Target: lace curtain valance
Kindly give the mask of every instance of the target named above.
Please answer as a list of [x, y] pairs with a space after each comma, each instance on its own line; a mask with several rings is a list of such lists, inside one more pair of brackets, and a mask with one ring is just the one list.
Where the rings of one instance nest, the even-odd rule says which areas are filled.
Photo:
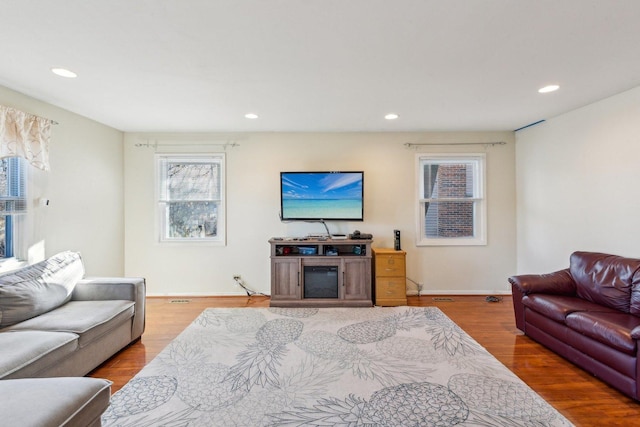
[[51, 120], [40, 117], [11, 108], [0, 105], [0, 158], [19, 156], [25, 159], [32, 165], [45, 171], [49, 171], [49, 146], [51, 131]]

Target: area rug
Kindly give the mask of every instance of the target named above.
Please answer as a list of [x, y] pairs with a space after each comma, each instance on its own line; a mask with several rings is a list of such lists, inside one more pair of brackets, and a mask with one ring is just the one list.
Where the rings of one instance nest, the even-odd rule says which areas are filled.
[[245, 308], [207, 309], [136, 376], [112, 397], [112, 402], [102, 419], [104, 426], [203, 426], [403, 426], [571, 426], [566, 419], [435, 307], [368, 308]]

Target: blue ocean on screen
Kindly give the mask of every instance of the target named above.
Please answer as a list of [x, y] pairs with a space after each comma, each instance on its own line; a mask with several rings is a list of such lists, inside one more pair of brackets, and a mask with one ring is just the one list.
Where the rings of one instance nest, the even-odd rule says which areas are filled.
[[281, 172], [281, 181], [282, 219], [345, 219], [362, 220], [363, 208], [363, 172]]
[[334, 199], [330, 200], [324, 199], [285, 199], [283, 202], [283, 217], [288, 218], [318, 218], [322, 219], [343, 218], [347, 218], [360, 219], [362, 214], [362, 199]]

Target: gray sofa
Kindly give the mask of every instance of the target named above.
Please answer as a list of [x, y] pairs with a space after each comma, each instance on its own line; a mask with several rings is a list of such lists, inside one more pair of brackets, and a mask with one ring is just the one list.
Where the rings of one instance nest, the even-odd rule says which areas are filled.
[[103, 379], [80, 377], [60, 377], [56, 378], [43, 378], [4, 380], [0, 380], [0, 426], [39, 427], [97, 427], [101, 425], [101, 414], [109, 407], [111, 382]]
[[[24, 378], [73, 377], [84, 376], [117, 352], [141, 336], [145, 326], [145, 282], [143, 278], [84, 278], [85, 271], [80, 254], [72, 252], [62, 252], [42, 262], [11, 272], [0, 275], [0, 378], [2, 394], [9, 393], [13, 383], [19, 388], [20, 381], [6, 383], [2, 381]], [[48, 378], [48, 385], [57, 380]], [[83, 406], [87, 402], [77, 402]]]

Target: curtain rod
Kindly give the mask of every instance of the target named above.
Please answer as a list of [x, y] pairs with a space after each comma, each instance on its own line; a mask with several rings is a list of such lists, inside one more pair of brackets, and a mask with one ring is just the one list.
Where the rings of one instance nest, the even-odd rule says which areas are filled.
[[438, 146], [461, 145], [478, 145], [489, 146], [502, 145], [506, 145], [506, 142], [502, 141], [495, 141], [493, 142], [465, 142], [467, 143], [462, 142], [456, 143], [457, 142], [449, 143], [412, 143], [408, 142], [403, 145], [407, 148], [414, 148], [420, 146]]
[[136, 143], [135, 147], [153, 148], [156, 149], [159, 147], [172, 146], [176, 147], [185, 146], [217, 146], [222, 147], [226, 150], [227, 147], [236, 147], [240, 145], [236, 141], [221, 143], [206, 142], [202, 143], [191, 143], [187, 142], [183, 143], [159, 143], [156, 141], [154, 142]]
[[4, 108], [9, 109], [26, 114], [31, 117], [36, 118], [43, 119], [48, 121], [53, 125], [59, 125], [59, 122], [56, 121], [52, 119], [49, 119], [45, 117], [39, 116], [35, 114], [24, 111], [11, 107], [6, 106], [4, 105], [0, 105], [0, 106]]

